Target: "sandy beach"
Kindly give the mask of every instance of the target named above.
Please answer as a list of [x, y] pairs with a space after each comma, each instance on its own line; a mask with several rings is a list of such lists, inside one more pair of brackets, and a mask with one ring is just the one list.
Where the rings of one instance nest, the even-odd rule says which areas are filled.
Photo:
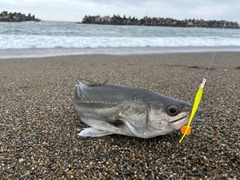
[[108, 84], [132, 86], [146, 88], [171, 97], [187, 101], [192, 103], [199, 85], [206, 74], [213, 53], [185, 53], [138, 55], [88, 55], [16, 59], [0, 59], [0, 179], [58, 179], [108, 179], [240, 179], [240, 143], [239, 139], [240, 125], [240, 52], [217, 52], [208, 76], [200, 108], [204, 110], [200, 118], [205, 120], [204, 124], [192, 124], [192, 134], [186, 137], [180, 145], [181, 132], [177, 131], [171, 134], [149, 139], [144, 139], [115, 135], [98, 138], [84, 138], [76, 135], [87, 125], [81, 122], [74, 109], [74, 101], [73, 97], [77, 80], [72, 77], [89, 79], [99, 82], [108, 80]]

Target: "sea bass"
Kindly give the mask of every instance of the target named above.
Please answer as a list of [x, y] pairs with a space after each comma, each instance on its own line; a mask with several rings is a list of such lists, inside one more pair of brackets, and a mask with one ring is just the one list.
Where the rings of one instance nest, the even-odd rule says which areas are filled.
[[[79, 81], [79, 83], [76, 87], [75, 96], [75, 109], [81, 120], [90, 127], [83, 130], [78, 135], [82, 136], [98, 137], [113, 134], [117, 134], [142, 138], [150, 138], [169, 133], [179, 129], [187, 124], [192, 107], [192, 105], [184, 101], [171, 98], [152, 91], [147, 89], [130, 87], [124, 86], [108, 85], [104, 83], [100, 84], [85, 80], [85, 84]], [[202, 110], [197, 110], [196, 116], [200, 114]]]

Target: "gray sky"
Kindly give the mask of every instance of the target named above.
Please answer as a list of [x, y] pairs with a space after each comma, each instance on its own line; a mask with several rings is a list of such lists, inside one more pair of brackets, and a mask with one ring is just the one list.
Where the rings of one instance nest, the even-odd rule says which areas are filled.
[[123, 15], [141, 18], [145, 16], [154, 17], [168, 17], [181, 20], [187, 18], [187, 19], [191, 18], [209, 20], [222, 20], [236, 21], [240, 24], [240, 15], [239, 11], [240, 5], [240, 0], [203, 0], [199, 1], [191, 0], [0, 0], [0, 12], [5, 10], [9, 12], [19, 12], [27, 14], [30, 13], [43, 20], [75, 21], [82, 21], [82, 18], [86, 15], [102, 15], [100, 16], [109, 15], [111, 16], [115, 14], [123, 16]]

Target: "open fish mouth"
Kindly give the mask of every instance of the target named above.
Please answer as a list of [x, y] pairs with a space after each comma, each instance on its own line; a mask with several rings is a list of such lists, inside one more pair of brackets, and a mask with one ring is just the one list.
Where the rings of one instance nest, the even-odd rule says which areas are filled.
[[189, 112], [188, 114], [180, 118], [170, 122], [170, 123], [174, 123], [184, 119], [187, 117], [189, 117]]
[[[177, 130], [181, 128], [188, 123], [190, 115], [190, 112], [188, 112], [180, 118], [170, 122], [170, 126]], [[193, 122], [196, 118], [196, 117], [200, 115], [203, 111], [204, 110], [198, 109], [194, 117]]]
[[182, 127], [188, 123], [189, 117], [189, 113], [185, 113], [187, 114], [185, 115], [184, 116], [180, 118], [170, 122], [170, 126], [176, 130], [180, 129]]

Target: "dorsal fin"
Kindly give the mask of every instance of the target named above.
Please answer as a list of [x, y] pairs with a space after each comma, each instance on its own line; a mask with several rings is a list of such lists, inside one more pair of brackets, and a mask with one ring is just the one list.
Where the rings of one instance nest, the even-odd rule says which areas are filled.
[[107, 80], [102, 83], [98, 83], [84, 78], [80, 78], [81, 81], [88, 86], [92, 87], [95, 86], [100, 86], [106, 84], [108, 80]]

